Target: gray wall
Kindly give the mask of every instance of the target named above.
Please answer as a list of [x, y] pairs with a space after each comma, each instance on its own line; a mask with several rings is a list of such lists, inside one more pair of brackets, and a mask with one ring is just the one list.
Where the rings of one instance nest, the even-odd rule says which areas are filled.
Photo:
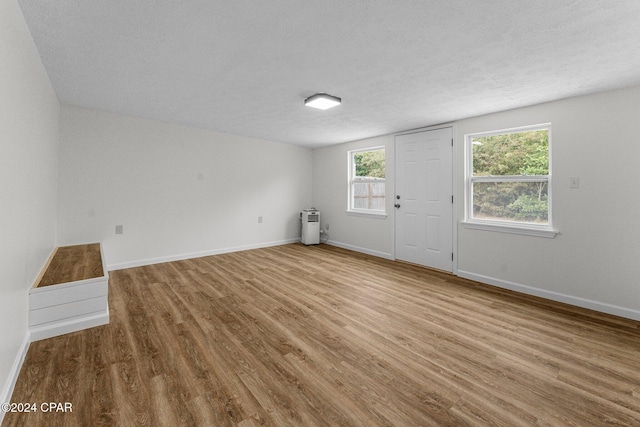
[[[637, 167], [636, 163], [640, 157], [640, 124], [640, 86], [627, 89], [580, 97], [458, 121], [454, 125], [455, 138], [454, 159], [456, 208], [457, 259], [456, 269], [459, 275], [504, 287], [640, 320], [640, 270], [637, 260], [640, 255], [640, 227], [634, 223], [640, 208]], [[464, 219], [464, 134], [552, 122], [552, 161], [553, 225], [561, 233], [553, 239], [467, 229], [460, 224]], [[394, 213], [391, 207], [394, 191], [393, 134], [361, 141], [314, 149], [313, 204], [321, 210], [323, 221], [330, 222], [330, 239], [336, 245], [390, 258], [394, 256]], [[389, 216], [383, 220], [347, 216], [347, 152], [352, 149], [383, 144], [387, 146], [387, 211]], [[570, 176], [580, 177], [580, 189], [569, 189]]]
[[[0, 246], [0, 323], [2, 330], [0, 341], [0, 402], [7, 402], [28, 342], [28, 292], [55, 245], [56, 227], [57, 157], [59, 134], [59, 104], [17, 3], [13, 0], [0, 1]], [[3, 415], [0, 411], [0, 422]]]
[[[216, 132], [81, 108], [64, 106], [62, 110], [58, 218], [58, 244], [73, 244], [102, 240], [108, 269], [114, 269], [288, 242], [299, 238], [299, 211], [311, 204], [311, 149], [285, 144], [229, 135]], [[115, 235], [115, 225], [123, 225], [123, 234]]]
[[[458, 241], [458, 268], [460, 274], [499, 285], [626, 316], [640, 319], [640, 295], [638, 258], [640, 254], [640, 227], [634, 222], [640, 209], [637, 164], [640, 154], [638, 139], [640, 132], [640, 87], [574, 98], [465, 120], [458, 122], [457, 152], [458, 170], [462, 172], [464, 134], [548, 122], [552, 123], [552, 168], [553, 226], [561, 233], [553, 239], [548, 239], [459, 228]], [[579, 176], [580, 189], [569, 189], [570, 176]], [[462, 195], [464, 182], [459, 176], [458, 194]], [[463, 211], [460, 205], [459, 216], [463, 219]]]

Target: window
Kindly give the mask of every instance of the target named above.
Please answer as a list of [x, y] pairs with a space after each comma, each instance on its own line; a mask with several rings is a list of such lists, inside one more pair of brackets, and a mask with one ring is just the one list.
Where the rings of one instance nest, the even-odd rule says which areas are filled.
[[381, 147], [377, 147], [354, 151], [349, 151], [349, 205], [348, 210], [352, 212], [379, 214], [385, 215], [385, 149]]
[[467, 135], [466, 140], [467, 165], [466, 174], [467, 209], [465, 226], [536, 235], [553, 238], [557, 233], [551, 228], [550, 155], [551, 125], [547, 124], [521, 128]]

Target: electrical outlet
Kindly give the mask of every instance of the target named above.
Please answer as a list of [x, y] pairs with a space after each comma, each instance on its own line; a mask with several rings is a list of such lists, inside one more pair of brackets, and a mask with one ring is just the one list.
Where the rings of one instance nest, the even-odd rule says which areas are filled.
[[263, 222], [263, 218], [262, 216], [258, 216], [258, 223], [262, 223]]
[[115, 230], [115, 234], [123, 234], [123, 225], [116, 225]]
[[579, 177], [569, 177], [569, 188], [571, 188], [575, 189], [579, 188]]
[[325, 224], [325, 230], [328, 231], [329, 229], [329, 224], [327, 224], [329, 223]]

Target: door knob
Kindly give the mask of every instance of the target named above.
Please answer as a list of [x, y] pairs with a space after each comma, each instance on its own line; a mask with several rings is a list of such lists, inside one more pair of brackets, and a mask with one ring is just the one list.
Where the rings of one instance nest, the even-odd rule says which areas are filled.
[[397, 208], [400, 208], [401, 205], [399, 204], [395, 204], [393, 205]]

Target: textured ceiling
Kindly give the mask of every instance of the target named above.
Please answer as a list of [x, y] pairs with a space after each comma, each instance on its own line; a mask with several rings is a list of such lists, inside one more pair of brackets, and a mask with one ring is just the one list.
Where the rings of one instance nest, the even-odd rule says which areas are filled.
[[[18, 0], [61, 103], [80, 106], [217, 130], [223, 132], [313, 147], [365, 138], [587, 93], [640, 84], [640, 0], [495, 0], [491, 1], [365, 0], [217, 0], [168, 1], [164, 0]], [[320, 90], [343, 98], [343, 105], [331, 110], [323, 111], [303, 107], [303, 99]]]

